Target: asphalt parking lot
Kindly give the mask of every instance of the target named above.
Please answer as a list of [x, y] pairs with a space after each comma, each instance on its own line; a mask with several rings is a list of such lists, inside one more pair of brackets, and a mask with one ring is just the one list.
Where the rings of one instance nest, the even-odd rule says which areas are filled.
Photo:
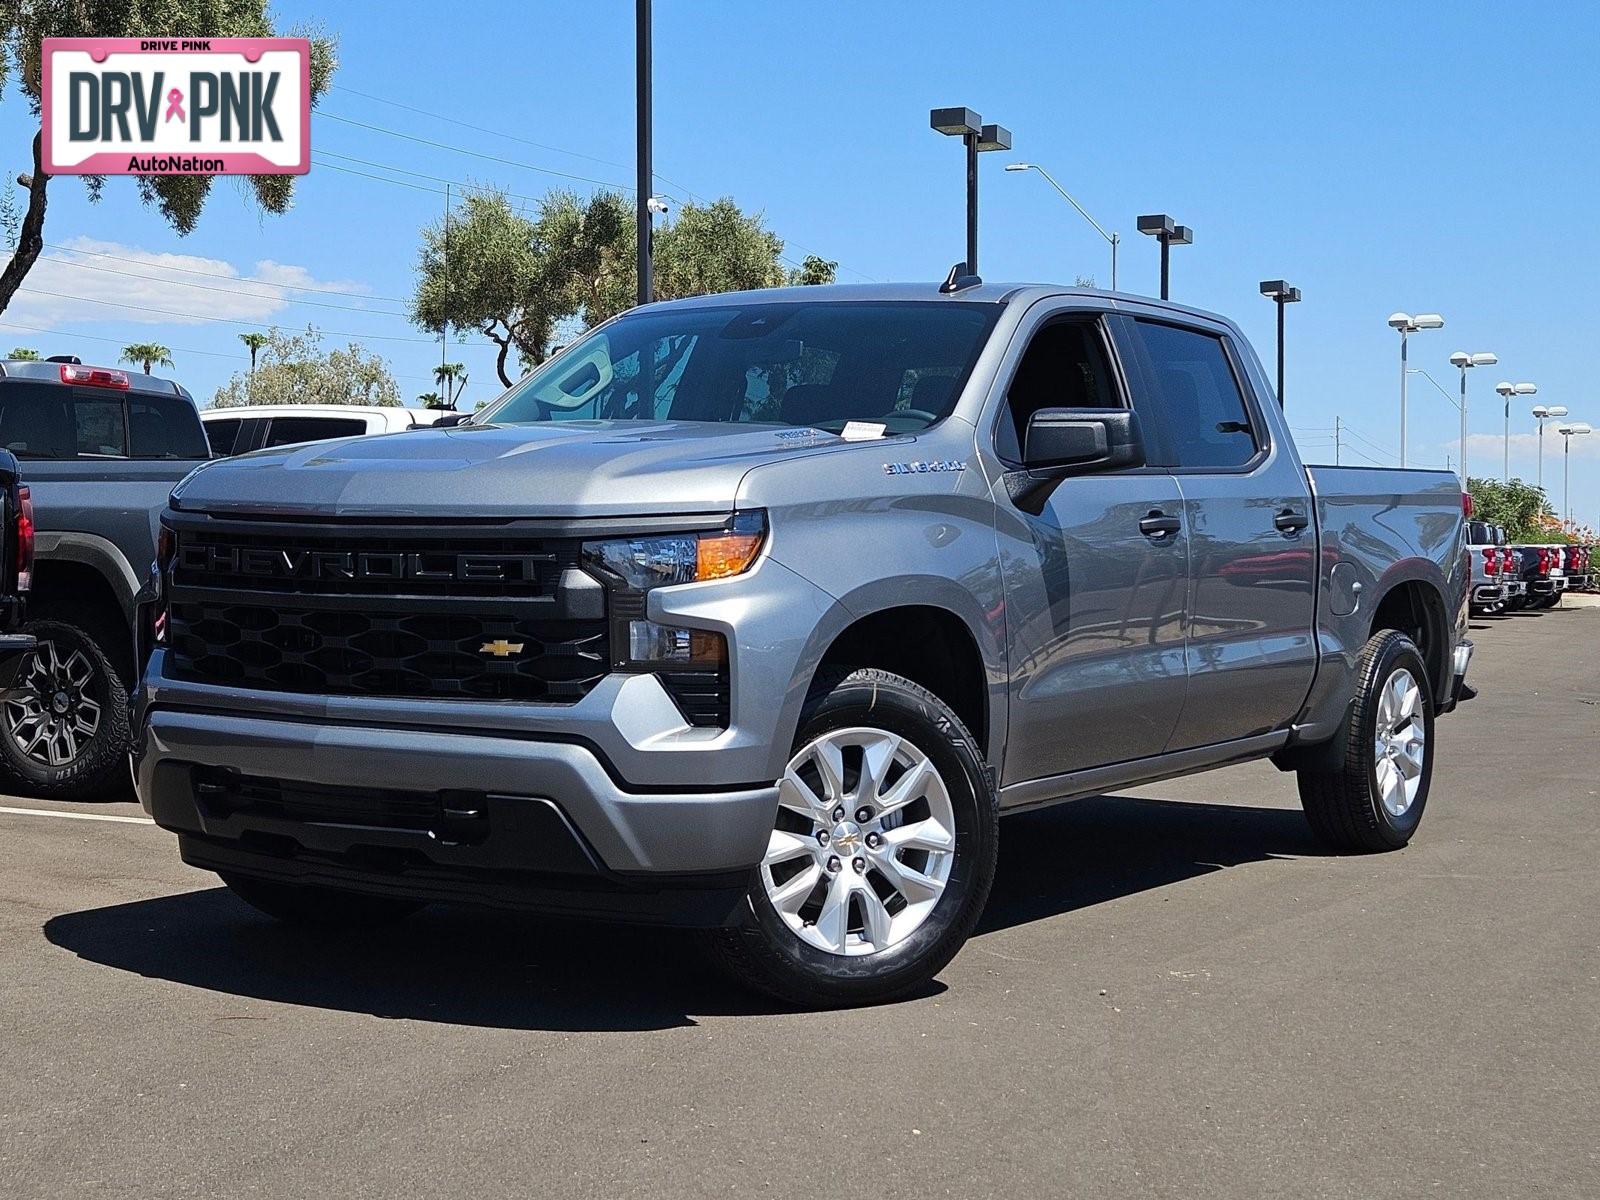
[[862, 1196], [1594, 1196], [1600, 1189], [1600, 767], [1600, 608], [1474, 620], [1476, 701], [1442, 723], [1430, 810], [1414, 845], [1387, 857], [1326, 858], [1311, 839], [1289, 779], [1263, 763], [1015, 818], [1004, 827], [1001, 875], [981, 932], [924, 997], [880, 1008], [820, 1015], [780, 1011], [704, 969], [687, 938], [439, 909], [378, 936], [320, 939], [272, 925], [176, 858], [174, 843], [128, 803], [82, 806], [0, 797], [0, 1196]]

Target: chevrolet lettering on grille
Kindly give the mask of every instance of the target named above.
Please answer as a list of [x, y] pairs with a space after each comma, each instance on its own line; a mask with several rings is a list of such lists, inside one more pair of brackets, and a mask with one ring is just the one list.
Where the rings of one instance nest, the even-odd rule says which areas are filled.
[[189, 544], [179, 546], [178, 565], [182, 571], [215, 576], [240, 576], [276, 579], [393, 581], [536, 582], [539, 565], [549, 563], [549, 556], [536, 554], [484, 554], [429, 552], [322, 550]]

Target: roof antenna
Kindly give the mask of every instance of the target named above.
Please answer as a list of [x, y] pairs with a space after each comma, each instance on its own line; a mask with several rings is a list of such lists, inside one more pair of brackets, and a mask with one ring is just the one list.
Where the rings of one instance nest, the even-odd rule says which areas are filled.
[[944, 294], [949, 294], [981, 285], [983, 280], [977, 275], [969, 273], [967, 263], [964, 261], [953, 264], [945, 281], [940, 286], [939, 291]]

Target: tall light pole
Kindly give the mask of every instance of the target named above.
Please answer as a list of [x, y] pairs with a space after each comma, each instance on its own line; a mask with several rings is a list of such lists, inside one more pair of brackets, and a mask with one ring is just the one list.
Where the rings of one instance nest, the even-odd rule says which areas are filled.
[[1544, 424], [1547, 419], [1559, 418], [1568, 415], [1568, 407], [1558, 405], [1551, 406], [1543, 405], [1537, 405], [1532, 408], [1532, 415], [1538, 420], [1538, 470], [1537, 483], [1542, 491], [1542, 451]]
[[1407, 388], [1408, 372], [1407, 368], [1408, 336], [1422, 330], [1443, 328], [1444, 320], [1439, 314], [1420, 314], [1414, 317], [1404, 312], [1394, 312], [1388, 319], [1387, 324], [1400, 333], [1400, 464], [1404, 468], [1407, 464], [1408, 443], [1407, 438]]
[[653, 252], [651, 199], [653, 195], [652, 126], [652, 26], [651, 0], [636, 0], [636, 188], [637, 304], [648, 304], [653, 299]]
[[1108, 232], [1039, 164], [1022, 162], [1009, 164], [1004, 168], [1008, 172], [1025, 172], [1030, 170], [1037, 171], [1109, 244], [1111, 249], [1111, 291], [1117, 291], [1118, 265], [1118, 249], [1120, 242], [1120, 234]]
[[1571, 441], [1574, 436], [1583, 436], [1593, 433], [1592, 427], [1586, 423], [1574, 423], [1566, 425], [1558, 426], [1556, 431], [1564, 437], [1563, 498], [1564, 521], [1571, 522], [1571, 513], [1568, 487], [1570, 451]]
[[1493, 365], [1498, 362], [1497, 355], [1489, 352], [1471, 353], [1459, 351], [1450, 355], [1449, 362], [1460, 369], [1460, 443], [1459, 452], [1460, 476], [1465, 490], [1469, 480], [1467, 469], [1468, 409], [1467, 386], [1467, 373], [1473, 367]]
[[1169, 254], [1171, 246], [1193, 244], [1193, 232], [1189, 227], [1176, 224], [1171, 217], [1165, 214], [1150, 214], [1137, 217], [1137, 228], [1139, 232], [1157, 238], [1161, 248], [1160, 257], [1160, 299], [1169, 299]]
[[1512, 383], [1505, 380], [1496, 385], [1495, 391], [1502, 397], [1504, 404], [1503, 481], [1509, 483], [1509, 425], [1511, 396], [1536, 394], [1538, 389], [1534, 383], [1526, 382]]
[[1281, 409], [1284, 405], [1285, 369], [1285, 307], [1288, 303], [1299, 302], [1302, 298], [1300, 288], [1289, 286], [1284, 280], [1261, 281], [1259, 286], [1261, 294], [1273, 299], [1276, 303], [1277, 327], [1277, 395]]
[[961, 137], [966, 148], [966, 275], [978, 275], [978, 204], [977, 155], [982, 152], [1012, 149], [1011, 131], [994, 124], [982, 124], [980, 116], [972, 110], [964, 107], [934, 109], [930, 111], [930, 126], [942, 134]]

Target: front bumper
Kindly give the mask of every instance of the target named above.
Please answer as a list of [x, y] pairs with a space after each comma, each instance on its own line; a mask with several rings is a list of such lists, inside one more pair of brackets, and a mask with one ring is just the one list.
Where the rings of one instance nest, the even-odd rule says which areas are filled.
[[178, 834], [184, 860], [207, 869], [435, 900], [457, 900], [674, 923], [717, 924], [729, 915], [768, 839], [776, 806], [776, 785], [693, 791], [629, 791], [618, 785], [593, 750], [578, 744], [441, 731], [397, 730], [164, 710], [148, 714], [135, 745], [134, 770], [141, 803], [160, 826]]

